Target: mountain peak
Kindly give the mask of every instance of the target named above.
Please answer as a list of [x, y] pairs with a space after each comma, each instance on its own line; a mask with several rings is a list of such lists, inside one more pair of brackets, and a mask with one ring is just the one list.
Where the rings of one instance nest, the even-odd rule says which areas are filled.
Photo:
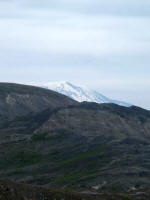
[[87, 101], [88, 102], [105, 103], [114, 103], [123, 106], [130, 107], [131, 105], [131, 104], [124, 102], [116, 100], [112, 100], [112, 99], [106, 97], [100, 93], [96, 91], [86, 88], [88, 87], [77, 86], [67, 81], [63, 81], [61, 82], [49, 82], [42, 85], [42, 87], [44, 87], [48, 89], [53, 90], [57, 92], [65, 95], [79, 102]]

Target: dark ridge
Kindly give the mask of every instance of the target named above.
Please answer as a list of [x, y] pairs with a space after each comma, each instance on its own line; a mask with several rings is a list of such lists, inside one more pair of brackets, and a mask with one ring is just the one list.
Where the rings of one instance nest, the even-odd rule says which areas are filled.
[[77, 102], [64, 95], [58, 93], [50, 90], [38, 87], [18, 84], [12, 83], [0, 83], [0, 119], [3, 120], [7, 120], [16, 118], [18, 115], [18, 117], [27, 115], [33, 112], [33, 113], [37, 113], [47, 109], [50, 108], [50, 109], [54, 109], [58, 107], [62, 107], [75, 104], [79, 104]]
[[96, 110], [107, 111], [111, 113], [117, 114], [123, 116], [127, 116], [125, 115], [131, 116], [135, 116], [139, 115], [147, 117], [150, 117], [150, 111], [139, 107], [133, 106], [129, 107], [121, 106], [116, 104], [110, 103], [104, 103], [100, 104], [92, 102], [83, 102], [77, 105], [72, 105], [68, 106], [68, 109], [77, 108], [85, 109], [90, 110]]
[[[55, 95], [57, 97], [64, 96], [62, 97], [70, 98], [58, 93], [54, 91], [44, 88], [43, 88], [36, 86], [27, 85], [14, 83], [10, 83], [0, 82], [0, 95], [6, 94], [9, 93], [14, 93], [25, 94], [29, 93], [27, 94], [32, 94], [41, 95], [42, 92], [45, 95], [51, 95], [51, 96]], [[76, 100], [71, 100], [74, 101]]]

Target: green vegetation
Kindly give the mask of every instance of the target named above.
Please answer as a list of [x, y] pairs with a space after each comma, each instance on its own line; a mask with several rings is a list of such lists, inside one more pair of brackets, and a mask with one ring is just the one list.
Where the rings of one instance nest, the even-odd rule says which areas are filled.
[[69, 166], [67, 167], [74, 166], [79, 165], [79, 166], [83, 164], [87, 163], [87, 165], [89, 168], [91, 164], [94, 168], [94, 165], [100, 165], [100, 163], [109, 162], [109, 158], [104, 155], [102, 157], [101, 154], [102, 150], [103, 150], [108, 146], [97, 146], [99, 147], [95, 147], [85, 152], [80, 152], [82, 153], [77, 154], [73, 157], [69, 159], [66, 159], [57, 163], [57, 166], [61, 167], [62, 166], [64, 167]]
[[34, 141], [38, 141], [49, 140], [53, 138], [49, 136], [46, 135], [48, 134], [35, 134], [32, 136], [32, 140]]
[[22, 151], [18, 152], [13, 152], [12, 156], [11, 153], [8, 155], [7, 156], [2, 162], [1, 160], [0, 167], [0, 168], [4, 168], [4, 166], [6, 170], [6, 168], [15, 167], [22, 167], [31, 165], [42, 161], [42, 155], [36, 152], [26, 151]]
[[62, 176], [56, 177], [54, 180], [55, 183], [64, 184], [68, 184], [69, 182], [69, 185], [73, 183], [74, 181], [76, 184], [76, 185], [80, 183], [80, 180], [86, 178], [84, 179], [89, 179], [91, 178], [86, 176], [92, 175], [94, 178], [94, 174], [98, 172], [97, 170], [88, 170], [87, 169], [77, 172], [67, 173]]

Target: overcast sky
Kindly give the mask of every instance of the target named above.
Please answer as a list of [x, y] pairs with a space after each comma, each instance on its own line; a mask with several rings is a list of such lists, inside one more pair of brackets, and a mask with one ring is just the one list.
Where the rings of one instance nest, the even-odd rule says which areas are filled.
[[27, 83], [42, 83], [52, 81], [69, 81], [75, 84], [84, 85], [97, 90], [109, 97], [126, 101], [145, 108], [150, 109], [150, 0], [144, 0], [73, 0], [0, 0], [0, 81]]

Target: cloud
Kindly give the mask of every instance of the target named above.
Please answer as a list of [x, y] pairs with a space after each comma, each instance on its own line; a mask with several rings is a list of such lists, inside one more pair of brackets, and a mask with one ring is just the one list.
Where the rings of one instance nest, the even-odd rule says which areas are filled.
[[90, 0], [63, 0], [44, 0], [46, 1], [42, 2], [39, 0], [28, 0], [24, 1], [21, 1], [20, 5], [36, 9], [41, 8], [48, 8], [67, 11], [70, 11], [78, 13], [96, 15], [119, 15], [124, 16], [122, 15], [131, 16], [135, 16], [139, 15], [144, 16], [148, 16], [150, 15], [149, 10], [150, 2], [146, 0], [141, 1], [133, 0], [119, 1], [121, 0], [104, 0], [106, 1], [100, 0], [94, 0], [94, 2]]
[[[149, 78], [150, 70], [149, 66], [150, 38], [150, 1], [146, 0], [141, 1], [133, 0], [119, 1], [121, 0], [93, 0], [95, 1], [87, 0], [35, 0], [1, 0], [0, 3], [0, 60], [1, 80], [20, 82], [20, 81], [29, 82], [39, 81], [44, 82], [52, 80], [68, 80], [77, 83], [83, 84], [98, 89], [108, 91], [105, 95], [115, 98], [122, 95], [122, 100], [126, 100], [132, 103], [137, 102], [137, 95], [144, 94], [145, 97], [140, 105], [148, 105], [148, 98], [150, 101], [150, 96], [148, 91], [150, 86]], [[131, 100], [128, 96], [127, 90], [130, 94]], [[141, 93], [138, 94], [138, 88]]]
[[90, 55], [101, 56], [99, 55], [120, 54], [128, 54], [132, 55], [139, 54], [146, 54], [150, 49], [150, 38], [149, 34], [150, 28], [150, 21], [146, 18], [147, 19], [139, 18], [125, 18], [109, 17], [89, 18], [74, 18], [73, 16], [72, 21], [63, 19], [54, 23], [53, 21], [45, 21], [44, 23], [40, 20], [7, 20], [0, 21], [1, 32], [1, 36], [0, 40], [1, 44], [1, 49], [7, 49], [12, 50], [16, 49], [26, 51], [35, 51], [49, 53], [69, 54]]
[[116, 0], [94, 0], [94, 2], [90, 0], [56, 0], [43, 0], [45, 1], [37, 0], [20, 0], [22, 1], [14, 0], [1, 0], [0, 3], [0, 17], [9, 18], [18, 18], [22, 17], [24, 18], [28, 18], [30, 17], [35, 18], [39, 16], [42, 17], [46, 17], [52, 13], [56, 12], [59, 16], [61, 12], [62, 13], [69, 13], [78, 15], [82, 15], [107, 16], [141, 16], [150, 16], [149, 8], [150, 6], [150, 2], [147, 0], [138, 1], [136, 0], [128, 0], [124, 1]]

